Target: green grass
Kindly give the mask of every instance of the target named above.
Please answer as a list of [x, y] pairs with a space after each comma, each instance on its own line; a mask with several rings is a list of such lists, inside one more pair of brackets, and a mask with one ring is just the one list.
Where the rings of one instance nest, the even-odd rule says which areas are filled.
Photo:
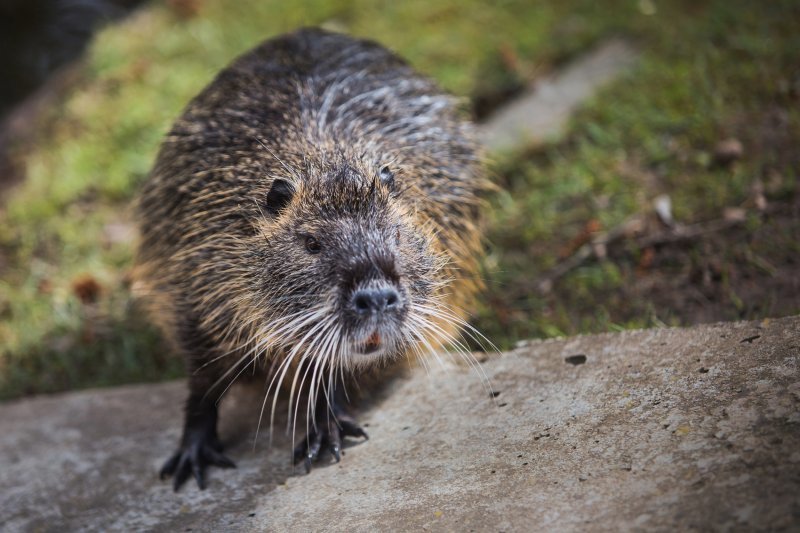
[[[505, 190], [498, 196], [489, 239], [493, 248], [487, 266], [490, 296], [476, 323], [505, 347], [520, 338], [688, 323], [679, 310], [655, 309], [652, 302], [627, 300], [621, 286], [633, 280], [638, 250], [630, 250], [634, 262], [590, 262], [560, 279], [552, 295], [540, 296], [529, 281], [558, 262], [558, 250], [582, 231], [588, 220], [596, 220], [604, 230], [616, 227], [633, 214], [648, 211], [651, 200], [659, 194], [670, 194], [676, 219], [686, 223], [721, 217], [724, 207], [745, 205], [753, 184], [775, 174], [781, 178], [768, 195], [773, 202], [789, 199], [796, 193], [799, 167], [795, 147], [800, 139], [800, 113], [796, 59], [800, 46], [800, 35], [794, 29], [800, 21], [799, 6], [786, 2], [748, 9], [738, 3], [711, 2], [691, 5], [673, 2], [668, 5], [657, 3], [658, 12], [637, 36], [644, 56], [636, 69], [602, 93], [573, 118], [569, 137], [528, 157], [510, 157], [500, 160], [497, 170]], [[740, 163], [729, 169], [713, 165], [710, 157], [716, 143], [729, 136], [739, 137], [750, 151]], [[774, 138], [763, 117], [778, 109], [783, 120], [782, 133]], [[743, 313], [735, 301], [725, 319], [756, 318], [760, 313]], [[796, 235], [782, 240], [797, 249]], [[755, 230], [761, 222], [755, 217], [749, 230]], [[789, 311], [800, 312], [800, 302]]]
[[[793, 141], [800, 139], [800, 106], [797, 101], [798, 7], [788, 0], [750, 8], [746, 2], [656, 2], [654, 15], [643, 2], [544, 1], [320, 1], [282, 2], [263, 0], [228, 2], [206, 0], [196, 16], [184, 19], [158, 3], [99, 33], [90, 49], [79, 82], [43, 120], [35, 148], [21, 147], [27, 169], [25, 181], [11, 192], [0, 212], [0, 398], [88, 386], [170, 378], [180, 374], [181, 363], [173, 358], [130, 300], [127, 283], [132, 251], [131, 240], [113, 238], [113, 228], [128, 223], [128, 204], [147, 173], [161, 137], [183, 107], [226, 63], [264, 38], [301, 26], [321, 24], [383, 42], [456, 94], [475, 98], [549, 70], [606, 37], [624, 35], [639, 47], [644, 55], [636, 68], [593, 100], [575, 117], [567, 137], [532, 153], [501, 155], [494, 168], [503, 190], [493, 201], [486, 272], [489, 289], [476, 323], [504, 347], [519, 338], [682, 322], [680, 317], [663, 317], [646, 302], [634, 302], [635, 313], [618, 313], [629, 304], [618, 293], [630, 275], [627, 265], [608, 262], [586, 264], [560, 281], [554, 295], [543, 299], [530, 290], [531, 280], [558, 261], [558, 251], [593, 218], [607, 229], [648, 208], [650, 199], [661, 192], [672, 195], [676, 219], [687, 221], [716, 217], [724, 207], [743, 203], [755, 178], [777, 171], [784, 177], [772, 196], [790, 196], [795, 189], [797, 169], [780, 147], [758, 142], [761, 137], [747, 127], [769, 106], [783, 109]], [[715, 141], [734, 134], [758, 149], [733, 169], [714, 168], [709, 162]], [[82, 303], [74, 291], [75, 280], [88, 274], [102, 287], [96, 303]]]

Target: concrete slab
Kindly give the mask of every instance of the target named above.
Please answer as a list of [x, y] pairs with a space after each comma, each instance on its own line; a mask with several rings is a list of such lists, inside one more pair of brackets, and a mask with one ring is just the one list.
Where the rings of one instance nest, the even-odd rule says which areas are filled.
[[798, 529], [800, 518], [800, 316], [760, 322], [721, 324], [684, 329], [660, 329], [531, 342], [483, 364], [497, 398], [491, 398], [477, 374], [462, 363], [417, 370], [395, 382], [388, 394], [360, 413], [372, 439], [349, 447], [341, 463], [318, 467], [307, 476], [289, 466], [290, 440], [277, 434], [270, 449], [265, 436], [252, 448], [260, 397], [252, 387], [236, 388], [224, 404], [222, 435], [239, 467], [232, 471], [211, 470], [208, 490], [201, 492], [189, 484], [178, 494], [155, 477], [158, 466], [174, 447], [179, 432], [183, 383], [123, 387], [17, 401], [0, 406], [0, 527], [3, 531], [222, 530], [435, 530], [482, 531], [581, 530]]

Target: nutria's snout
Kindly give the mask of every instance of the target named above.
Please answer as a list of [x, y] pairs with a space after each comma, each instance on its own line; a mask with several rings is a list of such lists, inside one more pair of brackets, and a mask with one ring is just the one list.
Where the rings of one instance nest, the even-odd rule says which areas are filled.
[[365, 317], [373, 315], [379, 317], [385, 313], [390, 313], [398, 311], [401, 306], [398, 291], [389, 286], [382, 286], [384, 287], [361, 289], [354, 292], [351, 302], [351, 308], [359, 315]]
[[385, 355], [397, 348], [401, 341], [403, 324], [406, 310], [406, 300], [401, 289], [389, 282], [384, 282], [360, 287], [352, 291], [348, 304], [348, 315], [353, 324], [352, 335], [352, 351], [357, 354], [362, 355], [380, 356]]

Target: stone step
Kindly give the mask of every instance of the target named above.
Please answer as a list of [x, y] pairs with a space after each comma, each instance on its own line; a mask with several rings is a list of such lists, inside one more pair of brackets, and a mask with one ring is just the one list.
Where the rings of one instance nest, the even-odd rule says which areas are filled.
[[191, 480], [178, 494], [155, 474], [178, 440], [185, 383], [181, 382], [124, 387], [26, 399], [0, 405], [0, 527], [3, 531], [224, 530], [466, 530], [523, 531], [539, 530], [796, 529], [800, 517], [800, 316], [756, 322], [726, 323], [682, 329], [658, 329], [527, 342], [514, 351], [490, 358], [482, 364], [496, 397], [492, 398], [483, 379], [466, 364], [446, 363], [412, 371], [395, 381], [385, 395], [362, 408], [358, 419], [367, 425], [371, 440], [351, 443], [340, 464], [320, 464], [308, 475], [290, 465], [291, 442], [279, 420], [271, 446], [265, 429], [252, 447], [261, 401], [257, 386], [234, 387], [223, 403], [221, 435], [237, 470], [209, 470], [208, 489], [199, 492]]

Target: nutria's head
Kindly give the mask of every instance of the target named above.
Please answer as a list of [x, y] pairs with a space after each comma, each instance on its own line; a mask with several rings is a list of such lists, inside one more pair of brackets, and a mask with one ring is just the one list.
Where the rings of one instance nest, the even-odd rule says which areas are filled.
[[294, 356], [348, 368], [358, 367], [403, 353], [406, 348], [424, 341], [431, 333], [424, 331], [431, 298], [445, 281], [443, 271], [446, 260], [433, 250], [432, 237], [406, 206], [391, 168], [383, 165], [365, 173], [344, 164], [331, 171], [299, 180], [274, 178], [261, 206], [262, 217], [256, 237], [263, 240], [258, 258], [260, 262], [259, 299], [271, 344]]

